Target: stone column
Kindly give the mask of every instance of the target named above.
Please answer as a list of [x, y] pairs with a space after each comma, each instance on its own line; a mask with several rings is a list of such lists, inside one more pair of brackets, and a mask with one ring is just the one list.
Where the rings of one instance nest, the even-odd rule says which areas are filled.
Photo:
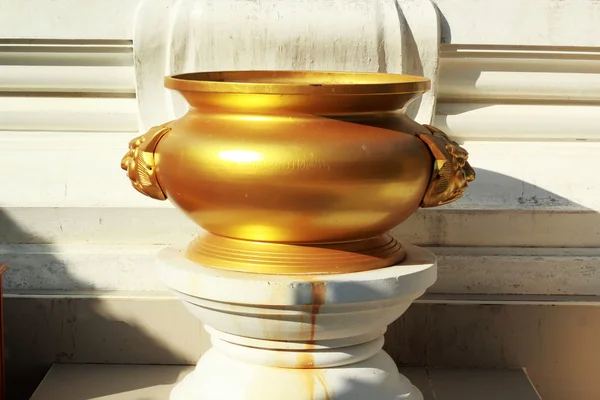
[[181, 249], [167, 248], [158, 255], [157, 265], [160, 277], [181, 299], [187, 308], [204, 323], [211, 336], [213, 348], [203, 355], [194, 371], [172, 391], [171, 400], [207, 399], [250, 400], [362, 400], [366, 399], [389, 400], [422, 400], [422, 394], [399, 371], [390, 356], [382, 350], [387, 326], [401, 316], [415, 299], [421, 295], [436, 280], [436, 259], [430, 252], [412, 245], [404, 245], [408, 256], [400, 265], [356, 273], [306, 276], [269, 275], [219, 270], [201, 266], [185, 258]]

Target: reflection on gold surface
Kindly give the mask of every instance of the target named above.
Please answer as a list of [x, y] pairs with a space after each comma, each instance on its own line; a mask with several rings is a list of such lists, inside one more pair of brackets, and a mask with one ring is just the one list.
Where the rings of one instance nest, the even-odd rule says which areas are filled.
[[[430, 87], [427, 78], [395, 74], [289, 71], [238, 71], [187, 74], [165, 78], [165, 86], [180, 92], [191, 105], [190, 112], [168, 125], [169, 131], [151, 130], [123, 159], [136, 189], [148, 196], [168, 199], [211, 235], [197, 240], [188, 253], [189, 257], [204, 264], [233, 269], [264, 268], [289, 272], [357, 270], [385, 266], [400, 260], [403, 254], [401, 246], [386, 239], [386, 232], [402, 222], [422, 206], [452, 201], [463, 187], [443, 190], [431, 171], [446, 178], [446, 168], [463, 173], [465, 182], [470, 179], [465, 150], [454, 147], [436, 147], [442, 136], [418, 124], [404, 113], [405, 107]], [[443, 153], [448, 157], [444, 161], [438, 157]], [[297, 254], [291, 259], [284, 254]]]
[[269, 117], [265, 116], [259, 116], [245, 115], [241, 115], [237, 117], [242, 120], [253, 121], [265, 121], [269, 120]]
[[235, 150], [228, 150], [219, 152], [219, 158], [225, 161], [243, 164], [244, 163], [258, 162], [264, 160], [264, 156], [260, 153], [255, 151]]
[[258, 224], [246, 224], [240, 225], [234, 232], [233, 230], [234, 237], [257, 237], [266, 238], [277, 237], [279, 232], [277, 226], [267, 225], [263, 225], [256, 223]]

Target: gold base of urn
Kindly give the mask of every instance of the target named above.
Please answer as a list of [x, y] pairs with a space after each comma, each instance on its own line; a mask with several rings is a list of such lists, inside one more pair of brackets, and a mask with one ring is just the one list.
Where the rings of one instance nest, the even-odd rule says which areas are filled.
[[354, 272], [386, 267], [399, 263], [404, 257], [404, 250], [387, 232], [405, 220], [420, 207], [436, 207], [459, 199], [475, 175], [468, 162], [468, 153], [436, 128], [419, 124], [404, 113], [408, 104], [430, 88], [430, 81], [423, 77], [394, 74], [302, 71], [238, 71], [193, 73], [165, 78], [165, 87], [181, 92], [191, 109], [179, 119], [165, 123], [132, 140], [121, 164], [136, 190], [159, 201], [168, 199], [208, 233], [191, 242], [187, 252], [189, 259], [206, 266], [240, 271], [283, 274], [324, 274]]
[[222, 237], [208, 233], [195, 239], [188, 247], [185, 257], [204, 266], [231, 270], [267, 274], [324, 274], [357, 272], [381, 268], [400, 263], [404, 258], [405, 252], [400, 243], [390, 235], [383, 235], [373, 238], [343, 243], [295, 245], [241, 240]]

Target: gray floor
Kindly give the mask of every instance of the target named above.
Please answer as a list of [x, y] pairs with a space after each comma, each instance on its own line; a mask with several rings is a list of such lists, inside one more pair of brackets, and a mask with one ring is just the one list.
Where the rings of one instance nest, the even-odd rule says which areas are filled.
[[[172, 387], [186, 374], [191, 371], [192, 367], [180, 366], [104, 365], [74, 364], [56, 364], [51, 369], [30, 400], [92, 400], [96, 399], [109, 400], [167, 400]], [[520, 369], [506, 370], [484, 370], [435, 368], [431, 369], [419, 368], [402, 368], [401, 372], [407, 376], [422, 392], [425, 400], [540, 400], [540, 399], [524, 371]]]

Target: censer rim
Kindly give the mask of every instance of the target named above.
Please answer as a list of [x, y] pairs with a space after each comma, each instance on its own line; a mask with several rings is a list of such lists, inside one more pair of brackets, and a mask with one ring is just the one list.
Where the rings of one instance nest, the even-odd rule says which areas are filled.
[[165, 77], [165, 88], [181, 91], [223, 93], [254, 94], [343, 95], [374, 95], [423, 93], [430, 89], [431, 82], [427, 77], [413, 75], [371, 72], [313, 71], [283, 70], [241, 70], [237, 71], [214, 71], [185, 73]]

